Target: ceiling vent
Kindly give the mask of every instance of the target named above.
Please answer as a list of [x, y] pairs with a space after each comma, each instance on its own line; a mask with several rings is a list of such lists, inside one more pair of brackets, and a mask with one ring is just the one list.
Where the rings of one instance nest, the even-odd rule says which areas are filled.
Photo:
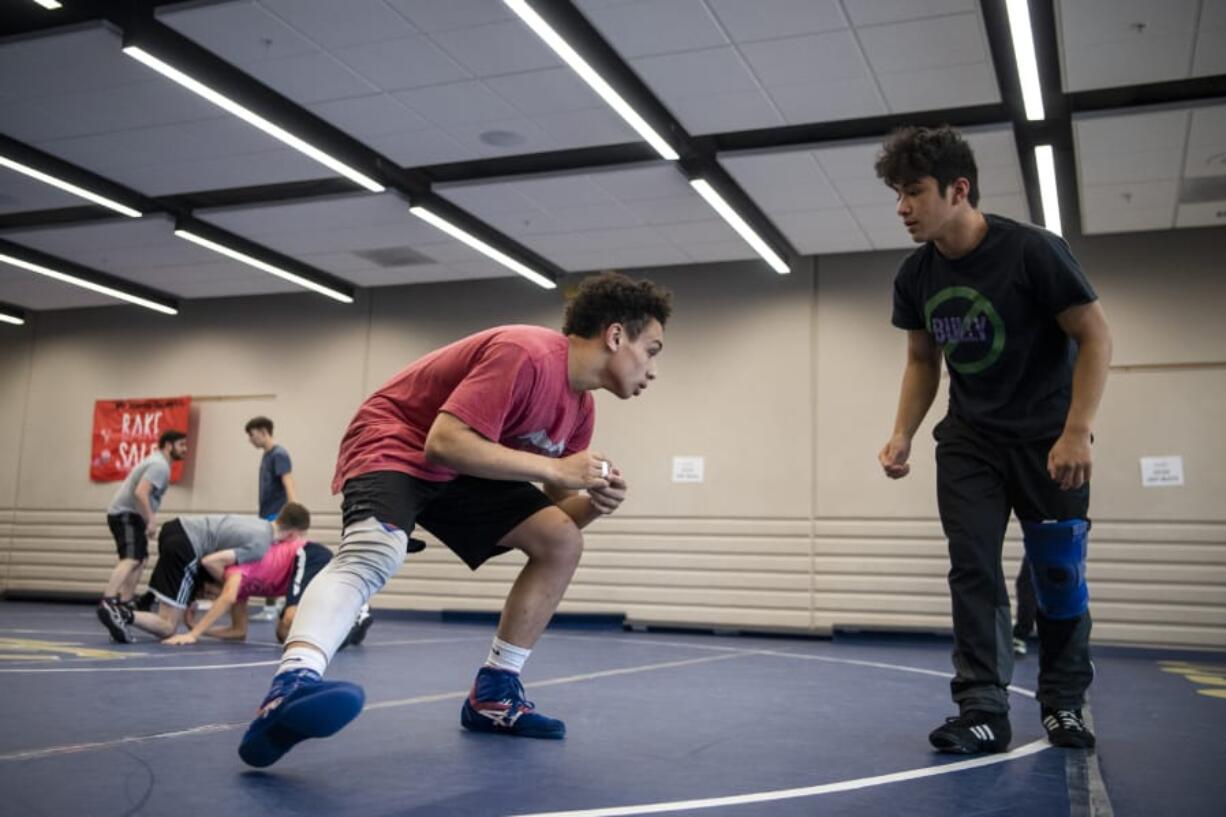
[[408, 246], [357, 250], [353, 254], [382, 268], [396, 268], [435, 263], [433, 259]]
[[1179, 204], [1194, 204], [1221, 201], [1226, 201], [1226, 176], [1184, 178], [1180, 185]]

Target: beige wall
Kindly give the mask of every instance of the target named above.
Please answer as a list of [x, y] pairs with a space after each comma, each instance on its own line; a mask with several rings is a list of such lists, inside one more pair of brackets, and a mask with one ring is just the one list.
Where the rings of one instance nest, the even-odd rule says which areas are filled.
[[[931, 427], [943, 408], [944, 394], [917, 439], [912, 477], [895, 483], [883, 479], [874, 459], [891, 426], [903, 358], [903, 334], [890, 326], [890, 284], [902, 252], [808, 258], [791, 276], [777, 276], [754, 262], [665, 269], [645, 273], [675, 289], [676, 304], [657, 383], [628, 403], [600, 394], [595, 444], [626, 470], [632, 491], [620, 513], [591, 527], [586, 555], [563, 610], [625, 612], [635, 621], [824, 631], [835, 625], [948, 627], [944, 542], [935, 515]], [[561, 296], [511, 279], [373, 290], [351, 307], [306, 295], [193, 302], [174, 320], [123, 307], [39, 314], [35, 327], [0, 334], [0, 560], [9, 559], [8, 588], [96, 592], [114, 559], [101, 514], [115, 486], [89, 484], [86, 471], [94, 399], [191, 394], [194, 402], [191, 469], [165, 500], [168, 513], [254, 510], [258, 454], [246, 443], [241, 426], [252, 414], [268, 413], [294, 458], [296, 483], [316, 517], [316, 538], [334, 544], [338, 535], [337, 502], [327, 491], [338, 439], [361, 398], [411, 359], [470, 332], [498, 323], [560, 324]], [[1112, 378], [1097, 430], [1092, 577], [1099, 639], [1226, 645], [1226, 438], [1219, 422], [1226, 396], [1226, 367], [1167, 367], [1226, 362], [1224, 230], [1100, 237], [1075, 246], [1114, 324], [1118, 367]], [[398, 607], [497, 609], [519, 562], [511, 555], [472, 575], [440, 547], [412, 559], [377, 602]], [[1149, 454], [1183, 454], [1188, 481], [1184, 488], [1141, 489], [1138, 457]], [[708, 477], [700, 486], [670, 482], [673, 455], [704, 455]], [[1020, 548], [1015, 536], [1005, 547], [1013, 571]]]

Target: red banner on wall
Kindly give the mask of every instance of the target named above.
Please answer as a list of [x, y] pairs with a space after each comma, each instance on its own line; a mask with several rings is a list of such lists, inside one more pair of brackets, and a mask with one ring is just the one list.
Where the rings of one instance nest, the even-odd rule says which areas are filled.
[[[166, 431], [177, 430], [186, 433], [189, 421], [190, 397], [113, 400], [99, 400], [95, 402], [89, 479], [100, 482], [119, 481], [124, 479], [136, 464], [157, 449], [158, 438]], [[183, 461], [172, 462], [171, 481], [178, 482], [182, 475]]]

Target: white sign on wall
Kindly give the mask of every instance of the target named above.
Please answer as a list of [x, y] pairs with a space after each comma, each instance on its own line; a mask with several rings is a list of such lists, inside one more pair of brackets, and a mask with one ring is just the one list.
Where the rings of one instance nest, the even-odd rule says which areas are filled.
[[704, 481], [704, 456], [674, 456], [672, 463], [672, 481], [679, 483], [700, 483]]
[[1183, 459], [1178, 455], [1164, 456], [1140, 457], [1142, 483], [1143, 487], [1178, 486], [1184, 485]]

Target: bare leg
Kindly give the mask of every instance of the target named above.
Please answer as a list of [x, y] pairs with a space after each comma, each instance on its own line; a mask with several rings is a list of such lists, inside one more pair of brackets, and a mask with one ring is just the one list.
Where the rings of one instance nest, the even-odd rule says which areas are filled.
[[140, 611], [134, 613], [133, 625], [144, 631], [161, 638], [166, 638], [173, 635], [184, 618], [185, 611], [165, 603], [159, 603], [157, 614]]
[[541, 510], [515, 528], [499, 544], [503, 546], [516, 548], [528, 554], [528, 562], [520, 572], [505, 602], [497, 631], [498, 639], [526, 649], [532, 648], [550, 621], [573, 576], [582, 552], [582, 535], [570, 517], [555, 506]]
[[119, 560], [108, 581], [104, 593], [104, 597], [111, 598], [119, 596], [126, 584], [131, 581], [130, 577], [134, 572], [138, 577], [143, 566], [143, 561], [125, 558]]
[[119, 592], [120, 600], [127, 601], [133, 599], [136, 594], [136, 589], [143, 572], [145, 564], [145, 560], [140, 560], [135, 562], [127, 577], [124, 581]]

